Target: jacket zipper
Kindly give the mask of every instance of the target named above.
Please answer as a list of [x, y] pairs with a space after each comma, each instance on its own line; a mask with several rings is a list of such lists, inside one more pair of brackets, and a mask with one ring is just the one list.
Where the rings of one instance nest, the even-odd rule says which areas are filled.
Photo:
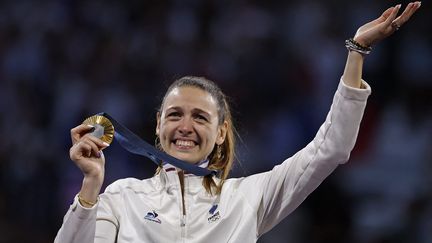
[[186, 215], [182, 215], [181, 222], [181, 237], [183, 242], [186, 242]]
[[180, 210], [180, 218], [181, 236], [182, 242], [186, 242], [186, 218], [185, 201], [184, 196], [185, 198], [185, 192], [184, 188], [185, 188], [184, 176], [183, 172], [179, 171], [178, 173], [179, 187]]

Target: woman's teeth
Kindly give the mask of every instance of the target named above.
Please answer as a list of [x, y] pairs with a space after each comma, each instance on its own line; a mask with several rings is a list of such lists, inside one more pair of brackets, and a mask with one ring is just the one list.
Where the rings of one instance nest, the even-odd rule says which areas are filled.
[[176, 145], [181, 146], [187, 147], [191, 147], [194, 146], [194, 142], [193, 141], [177, 140], [176, 141]]

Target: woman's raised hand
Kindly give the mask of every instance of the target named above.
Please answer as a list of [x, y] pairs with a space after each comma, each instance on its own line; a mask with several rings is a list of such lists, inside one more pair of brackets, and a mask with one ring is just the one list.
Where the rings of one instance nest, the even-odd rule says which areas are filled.
[[409, 3], [401, 15], [397, 16], [401, 6], [400, 4], [393, 7], [388, 8], [380, 17], [362, 26], [358, 29], [354, 37], [354, 40], [363, 46], [371, 46], [381, 40], [391, 35], [410, 19], [409, 18], [417, 11], [421, 5], [421, 2], [417, 1]]
[[87, 133], [92, 131], [93, 127], [88, 125], [82, 124], [70, 130], [71, 132], [72, 146], [70, 149], [70, 157], [75, 163], [82, 172], [85, 178], [92, 178], [101, 183], [103, 182], [104, 173], [104, 169], [105, 159], [102, 150], [110, 145], [104, 142], [100, 139], [93, 136]]

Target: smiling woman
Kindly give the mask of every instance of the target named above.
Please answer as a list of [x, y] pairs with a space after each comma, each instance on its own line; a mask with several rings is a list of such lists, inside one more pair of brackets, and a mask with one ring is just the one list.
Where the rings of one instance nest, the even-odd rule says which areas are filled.
[[203, 77], [196, 77], [188, 76], [175, 81], [168, 89], [163, 99], [161, 107], [157, 115], [157, 122], [156, 133], [160, 142], [158, 146], [164, 151], [173, 156], [191, 163], [204, 163], [208, 164], [208, 169], [220, 171], [220, 181], [217, 185], [210, 175], [205, 177], [203, 181], [203, 185], [210, 194], [214, 193], [219, 194], [224, 181], [228, 176], [234, 160], [235, 142], [235, 129], [232, 121], [230, 108], [225, 95], [215, 83]]
[[[213, 98], [211, 94], [197, 87], [189, 85], [182, 85], [177, 81], [176, 87], [170, 90], [165, 97], [160, 111], [157, 116], [157, 123], [156, 134], [160, 139], [162, 149], [169, 154], [191, 163], [196, 163], [200, 161], [205, 160], [212, 151], [214, 147], [223, 143], [226, 135], [227, 123], [219, 120], [218, 110], [220, 110], [218, 102]], [[180, 79], [180, 81], [185, 79], [190, 80], [205, 80], [191, 77]]]
[[72, 144], [70, 157], [82, 171], [84, 178], [81, 189], [65, 217], [62, 226], [57, 235], [55, 242], [105, 242], [109, 243], [118, 242], [254, 242], [297, 208], [314, 189], [339, 165], [347, 162], [356, 140], [361, 120], [371, 88], [362, 78], [363, 58], [370, 53], [372, 45], [392, 34], [401, 27], [420, 6], [420, 2], [409, 3], [402, 15], [397, 17], [400, 5], [387, 9], [380, 17], [360, 27], [354, 37], [345, 41], [348, 52], [347, 62], [326, 119], [313, 140], [304, 148], [275, 167], [270, 171], [241, 178], [227, 178], [234, 160], [235, 138], [230, 109], [225, 96], [215, 83], [204, 78], [188, 76], [175, 81], [168, 89], [157, 114], [156, 133], [160, 141], [160, 147], [165, 153], [192, 164], [218, 171], [218, 175], [197, 176], [166, 163], [161, 166], [152, 178], [141, 180], [130, 178], [115, 181], [100, 195], [100, 191], [104, 180], [104, 169], [105, 159], [101, 150], [106, 148], [107, 144], [88, 133], [93, 127], [80, 125], [71, 130]]

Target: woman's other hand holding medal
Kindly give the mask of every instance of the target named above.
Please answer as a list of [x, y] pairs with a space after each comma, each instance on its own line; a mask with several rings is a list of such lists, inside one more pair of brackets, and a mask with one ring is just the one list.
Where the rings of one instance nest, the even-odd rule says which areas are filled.
[[[79, 196], [89, 202], [96, 202], [104, 179], [104, 171], [105, 159], [102, 150], [109, 146], [109, 144], [90, 134], [94, 129], [94, 127], [90, 125], [82, 124], [70, 130], [71, 132], [72, 146], [70, 149], [70, 157], [72, 161], [74, 161], [77, 166], [82, 172], [84, 176], [83, 184]], [[82, 205], [86, 207], [91, 205]]]

